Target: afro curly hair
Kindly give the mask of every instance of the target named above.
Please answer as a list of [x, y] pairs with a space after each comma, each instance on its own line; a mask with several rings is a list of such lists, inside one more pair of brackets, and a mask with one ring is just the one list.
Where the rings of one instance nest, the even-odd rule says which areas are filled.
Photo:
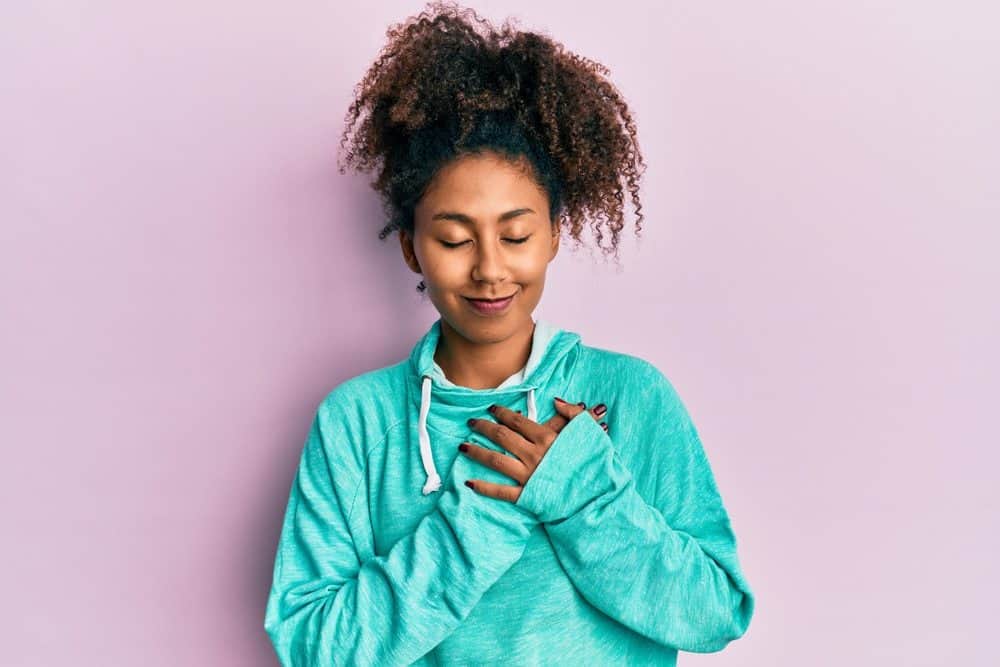
[[605, 78], [610, 72], [605, 66], [567, 51], [564, 46], [544, 34], [516, 30], [516, 21], [508, 18], [498, 30], [472, 10], [449, 2], [433, 1], [419, 14], [387, 29], [387, 42], [356, 88], [346, 116], [337, 164], [342, 175], [348, 166], [376, 174], [370, 186], [380, 194], [389, 220], [378, 235], [383, 240], [395, 230], [414, 231], [414, 210], [436, 173], [446, 164], [461, 155], [492, 150], [515, 163], [526, 159], [549, 199], [551, 220], [580, 244], [585, 221], [589, 220], [600, 250], [617, 255], [620, 233], [624, 225], [624, 192], [627, 188], [635, 208], [637, 237], [641, 232], [643, 218], [638, 185], [645, 166], [638, 145], [633, 117], [617, 88]]

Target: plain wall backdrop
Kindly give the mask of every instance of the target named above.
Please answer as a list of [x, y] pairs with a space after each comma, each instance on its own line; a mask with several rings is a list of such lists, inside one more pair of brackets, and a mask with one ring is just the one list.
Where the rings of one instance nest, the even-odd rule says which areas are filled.
[[[626, 236], [620, 267], [564, 244], [536, 316], [581, 333], [583, 342], [648, 358], [672, 380], [698, 427], [737, 534], [742, 564], [759, 600], [748, 634], [716, 655], [681, 654], [681, 665], [995, 665], [998, 536], [997, 446], [1000, 202], [1000, 65], [996, 3], [814, 0], [577, 3], [516, 0], [471, 5], [494, 22], [512, 16], [606, 66], [633, 109], [645, 158], [643, 237]], [[338, 175], [335, 154], [352, 90], [383, 44], [386, 27], [421, 10], [424, 3], [20, 1], [0, 9], [0, 414], [3, 601], [0, 610], [3, 665], [275, 665], [262, 619], [283, 511], [314, 408], [330, 389], [348, 377], [401, 360], [438, 314], [414, 289], [420, 277], [405, 269], [395, 235], [381, 243], [382, 209], [365, 175]]]

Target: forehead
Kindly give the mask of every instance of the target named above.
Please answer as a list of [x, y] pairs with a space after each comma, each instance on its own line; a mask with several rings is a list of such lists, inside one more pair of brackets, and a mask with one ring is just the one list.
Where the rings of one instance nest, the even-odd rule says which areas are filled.
[[428, 211], [436, 206], [461, 206], [471, 209], [489, 210], [503, 207], [536, 204], [546, 197], [526, 162], [515, 163], [494, 154], [487, 153], [480, 155], [469, 155], [460, 157], [445, 166], [435, 175], [418, 207]]

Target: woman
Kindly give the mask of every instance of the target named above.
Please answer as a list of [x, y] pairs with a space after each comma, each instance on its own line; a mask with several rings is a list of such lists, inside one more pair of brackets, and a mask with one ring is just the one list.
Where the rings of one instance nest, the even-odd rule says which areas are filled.
[[469, 10], [433, 3], [421, 14], [389, 30], [389, 42], [360, 84], [344, 136], [350, 165], [379, 172], [374, 183], [392, 216], [380, 237], [398, 230], [403, 258], [441, 316], [401, 362], [349, 379], [333, 389], [318, 407], [289, 496], [264, 624], [283, 665], [379, 664], [675, 664], [677, 651], [716, 652], [746, 631], [755, 600], [738, 564], [735, 537], [694, 426], [672, 386], [655, 366], [637, 357], [584, 345], [579, 335], [531, 318], [542, 294], [547, 267], [559, 249], [561, 229], [578, 242], [583, 220], [590, 218], [600, 243], [608, 231], [615, 251], [622, 223], [623, 179], [638, 207], [638, 174], [642, 164], [629, 111], [601, 66], [568, 53], [546, 36], [490, 26]]

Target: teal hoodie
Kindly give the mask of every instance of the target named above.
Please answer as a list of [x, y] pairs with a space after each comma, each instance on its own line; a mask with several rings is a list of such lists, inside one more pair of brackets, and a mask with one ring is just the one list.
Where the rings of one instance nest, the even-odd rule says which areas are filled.
[[[671, 383], [654, 365], [637, 357], [585, 345], [579, 334], [536, 321], [528, 365], [495, 389], [471, 389], [449, 383], [433, 359], [441, 332], [438, 318], [404, 361], [342, 381], [318, 404], [291, 488], [276, 554], [264, 625], [282, 665], [652, 664], [675, 665], [677, 651], [715, 652], [746, 632], [756, 600], [738, 563], [735, 535], [695, 427]], [[480, 495], [463, 484], [469, 478], [514, 485], [516, 481], [457, 452], [463, 440], [511, 455], [466, 424], [469, 418], [494, 419], [486, 409], [495, 402], [544, 423], [555, 414], [554, 396], [590, 406], [605, 402], [608, 433], [585, 411], [566, 423], [514, 503]]]

